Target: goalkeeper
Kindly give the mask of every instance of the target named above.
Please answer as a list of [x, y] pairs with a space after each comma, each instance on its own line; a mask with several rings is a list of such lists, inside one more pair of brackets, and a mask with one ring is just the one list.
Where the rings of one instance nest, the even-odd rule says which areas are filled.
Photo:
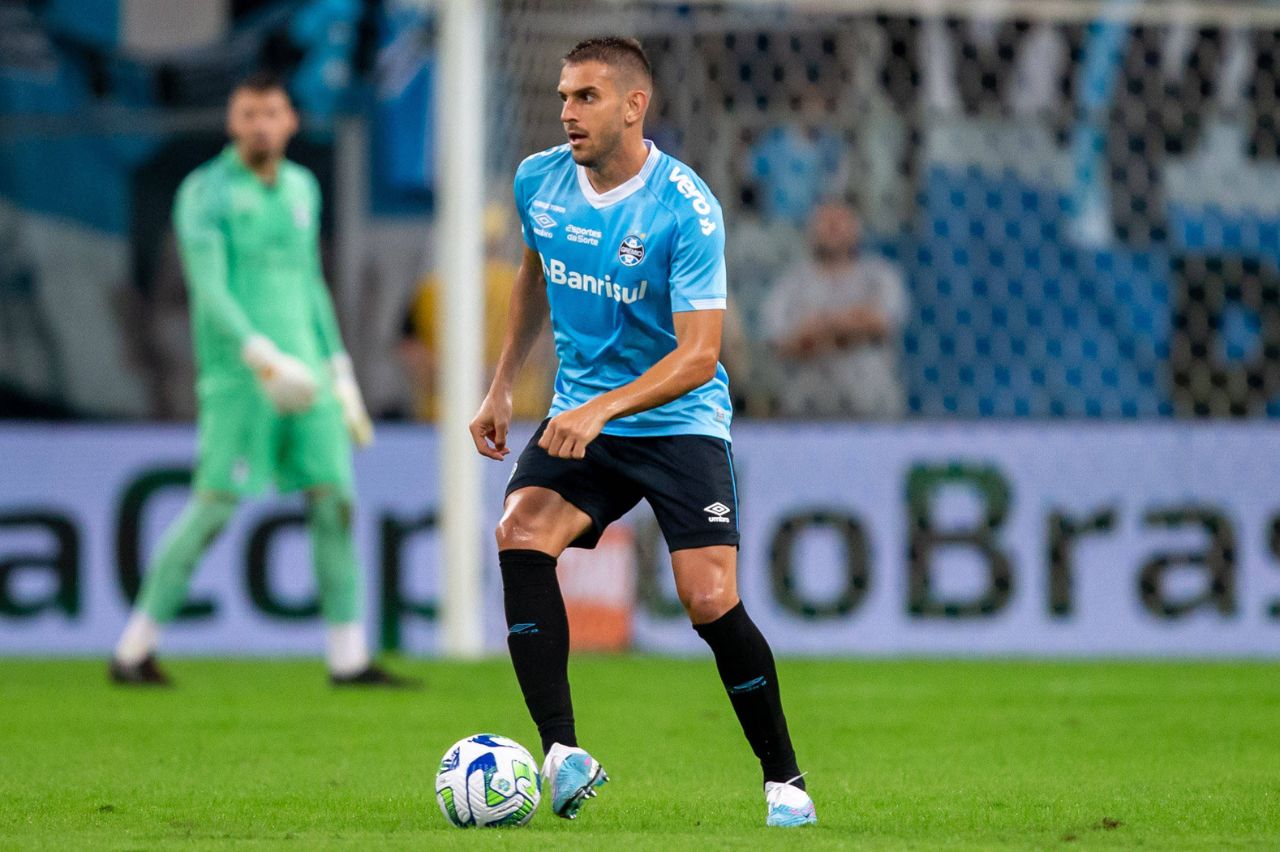
[[327, 635], [327, 662], [332, 684], [397, 686], [409, 683], [371, 664], [363, 629], [361, 583], [351, 531], [353, 484], [351, 441], [363, 447], [373, 440], [373, 430], [344, 347], [322, 273], [318, 247], [320, 192], [315, 176], [283, 156], [299, 121], [281, 81], [260, 73], [237, 85], [228, 105], [228, 131], [233, 141], [219, 156], [189, 174], [178, 190], [173, 217], [189, 289], [198, 374], [198, 452], [193, 497], [160, 542], [110, 666], [110, 677], [118, 683], [165, 685], [169, 680], [154, 660], [160, 629], [182, 608], [196, 563], [231, 518], [241, 496], [259, 493], [273, 480], [281, 492], [305, 491], [309, 534]]

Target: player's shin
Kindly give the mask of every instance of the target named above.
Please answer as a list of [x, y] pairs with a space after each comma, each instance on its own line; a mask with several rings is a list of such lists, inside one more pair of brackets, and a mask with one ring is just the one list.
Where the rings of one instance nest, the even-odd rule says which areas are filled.
[[516, 675], [528, 708], [541, 736], [544, 752], [557, 743], [569, 746], [577, 745], [567, 671], [569, 648], [568, 620], [556, 573], [556, 558], [540, 551], [511, 549], [498, 552], [503, 581], [504, 605], [508, 628], [508, 646]]
[[327, 662], [331, 675], [348, 676], [366, 669], [370, 662], [362, 621], [362, 600], [360, 576], [351, 529], [351, 506], [348, 497], [334, 492], [318, 492], [309, 496], [307, 521], [321, 601], [321, 610], [327, 626]]
[[748, 742], [761, 763], [765, 781], [784, 782], [791, 781], [794, 786], [804, 789], [782, 707], [775, 663], [767, 642], [740, 602], [716, 621], [693, 626], [711, 648], [721, 678]]
[[115, 650], [115, 659], [127, 665], [135, 665], [151, 653], [158, 638], [160, 626], [172, 621], [185, 602], [191, 577], [199, 559], [233, 515], [236, 505], [235, 498], [201, 494], [191, 499], [179, 517], [166, 531], [145, 576], [133, 614]]

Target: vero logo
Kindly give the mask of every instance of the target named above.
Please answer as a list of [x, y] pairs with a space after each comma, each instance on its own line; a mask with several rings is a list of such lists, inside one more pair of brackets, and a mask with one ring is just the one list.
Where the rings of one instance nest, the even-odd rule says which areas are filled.
[[707, 512], [708, 516], [707, 521], [715, 523], [730, 523], [730, 519], [726, 517], [732, 510], [727, 506], [722, 503], [717, 501], [704, 508], [703, 511]]

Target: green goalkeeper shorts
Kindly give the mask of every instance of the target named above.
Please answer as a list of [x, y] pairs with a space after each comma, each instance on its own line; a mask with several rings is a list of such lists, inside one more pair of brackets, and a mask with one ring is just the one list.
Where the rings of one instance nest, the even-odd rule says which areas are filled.
[[350, 496], [353, 492], [352, 449], [338, 402], [331, 394], [322, 393], [313, 407], [300, 414], [280, 415], [256, 386], [237, 391], [226, 391], [201, 396], [198, 419], [198, 454], [195, 484], [197, 490], [248, 496], [262, 493], [273, 482], [281, 493], [325, 487]]

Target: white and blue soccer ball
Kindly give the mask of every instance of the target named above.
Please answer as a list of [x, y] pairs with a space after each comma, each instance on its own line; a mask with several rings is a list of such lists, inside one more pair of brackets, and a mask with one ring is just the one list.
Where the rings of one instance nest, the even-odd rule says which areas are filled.
[[538, 765], [528, 751], [514, 740], [494, 734], [478, 734], [460, 740], [448, 749], [441, 761], [436, 778], [436, 799], [445, 818], [456, 827], [514, 827], [526, 825], [532, 818], [540, 801], [541, 781]]

